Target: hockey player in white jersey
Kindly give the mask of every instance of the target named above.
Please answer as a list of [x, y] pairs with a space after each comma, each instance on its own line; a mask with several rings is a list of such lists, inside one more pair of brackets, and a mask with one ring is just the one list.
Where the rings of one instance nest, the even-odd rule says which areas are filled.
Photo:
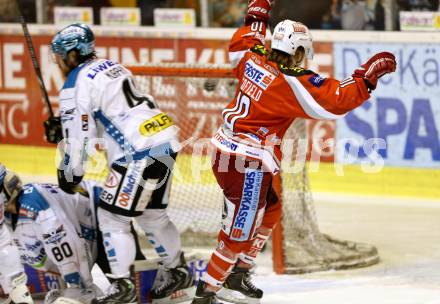
[[51, 43], [56, 62], [67, 78], [59, 98], [65, 149], [64, 159], [58, 171], [59, 186], [67, 192], [74, 192], [75, 187], [81, 180], [84, 174], [83, 162], [86, 157], [87, 150], [94, 147], [96, 138], [103, 138], [110, 172], [100, 198], [98, 213], [98, 219], [112, 273], [107, 276], [113, 283], [107, 296], [96, 299], [93, 303], [136, 303], [137, 299], [134, 285], [131, 278], [130, 267], [135, 261], [135, 245], [134, 238], [130, 231], [130, 222], [134, 216], [151, 240], [169, 273], [168, 280], [152, 292], [153, 303], [174, 303], [188, 299], [192, 295], [171, 300], [172, 294], [178, 290], [180, 294], [193, 291], [193, 281], [180, 248], [180, 237], [175, 226], [170, 220], [166, 212], [173, 165], [179, 149], [177, 142], [177, 128], [170, 117], [161, 111], [150, 96], [143, 94], [137, 90], [131, 72], [116, 62], [104, 59], [96, 59], [94, 48], [94, 36], [90, 28], [82, 24], [73, 24], [59, 31]]
[[23, 266], [20, 261], [18, 250], [12, 241], [11, 233], [5, 223], [4, 212], [9, 206], [11, 201], [19, 194], [14, 191], [15, 180], [6, 180], [7, 176], [6, 168], [0, 163], [0, 262], [0, 282], [4, 292], [9, 295], [9, 303], [16, 304], [29, 304], [34, 303], [26, 285], [27, 279]]
[[46, 304], [55, 303], [90, 303], [95, 296], [95, 288], [91, 274], [91, 270], [97, 258], [98, 249], [97, 238], [96, 205], [99, 199], [99, 195], [102, 189], [92, 182], [84, 182], [80, 184], [87, 196], [78, 194], [73, 195], [67, 194], [56, 185], [35, 183], [23, 185], [18, 176], [9, 170], [3, 182], [5, 192], [16, 193], [15, 198], [9, 200], [7, 210], [11, 214], [12, 224], [14, 228], [13, 239], [18, 248], [21, 262], [41, 271], [49, 271], [60, 273], [68, 287], [65, 291], [51, 291], [46, 300]]

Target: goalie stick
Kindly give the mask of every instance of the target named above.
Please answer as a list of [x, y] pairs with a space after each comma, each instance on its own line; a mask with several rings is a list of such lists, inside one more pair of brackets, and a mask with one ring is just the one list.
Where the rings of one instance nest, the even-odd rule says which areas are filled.
[[27, 24], [25, 20], [20, 0], [16, 0], [18, 7], [20, 16], [20, 21], [28, 49], [34, 69], [36, 75], [38, 80], [41, 91], [49, 112], [49, 117], [54, 117], [53, 109], [52, 108], [47, 92], [42, 76], [41, 70], [37, 59], [33, 45], [32, 39], [28, 29]]

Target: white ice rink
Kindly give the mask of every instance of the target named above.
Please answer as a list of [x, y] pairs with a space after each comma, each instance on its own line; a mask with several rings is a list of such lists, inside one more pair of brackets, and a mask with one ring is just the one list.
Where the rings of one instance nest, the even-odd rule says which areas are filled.
[[[255, 284], [266, 292], [261, 303], [268, 304], [440, 304], [440, 201], [380, 198], [362, 198], [328, 195], [315, 195], [315, 202], [321, 231], [338, 238], [369, 243], [377, 246], [382, 260], [379, 264], [367, 268], [345, 271], [335, 271], [315, 273], [303, 275], [276, 275], [272, 272], [270, 254], [266, 252], [259, 260]], [[97, 277], [98, 286], [103, 284], [102, 277]]]
[[364, 198], [317, 195], [315, 201], [321, 230], [338, 238], [369, 243], [377, 246], [382, 260], [378, 265], [367, 268], [347, 271], [334, 271], [292, 276], [272, 274], [266, 258], [261, 260], [267, 265], [257, 270], [256, 285], [264, 289], [265, 295], [262, 303], [267, 304], [394, 304], [440, 304], [440, 201], [417, 201], [409, 199]]

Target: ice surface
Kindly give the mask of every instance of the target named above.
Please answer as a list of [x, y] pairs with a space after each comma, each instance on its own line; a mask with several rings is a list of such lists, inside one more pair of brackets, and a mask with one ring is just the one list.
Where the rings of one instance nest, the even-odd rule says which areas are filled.
[[[294, 304], [298, 303], [319, 304], [440, 304], [440, 201], [421, 201], [410, 199], [339, 197], [324, 195], [316, 195], [316, 205], [320, 227], [322, 231], [339, 238], [370, 243], [378, 247], [382, 260], [379, 264], [372, 267], [347, 271], [334, 271], [292, 276], [271, 274], [269, 266], [257, 269], [256, 285], [264, 289], [265, 295], [262, 304]], [[268, 264], [267, 257], [262, 257], [261, 262]]]
[[[292, 276], [284, 275], [276, 275], [272, 272], [270, 254], [265, 252], [259, 259], [255, 284], [265, 291], [262, 303], [269, 304], [440, 304], [440, 201], [426, 201], [411, 199], [367, 198], [327, 195], [315, 195], [316, 206], [321, 230], [335, 237], [374, 244], [378, 247], [382, 260], [379, 264], [372, 267], [347, 271], [333, 271]], [[102, 275], [94, 272], [96, 281], [101, 286], [106, 284]]]

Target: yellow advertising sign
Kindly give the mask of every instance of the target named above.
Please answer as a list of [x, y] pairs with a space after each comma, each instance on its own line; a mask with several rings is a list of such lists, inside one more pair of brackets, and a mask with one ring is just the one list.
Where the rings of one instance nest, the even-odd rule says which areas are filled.
[[127, 7], [123, 8], [119, 7], [104, 7], [100, 9], [101, 23], [102, 25], [113, 26], [141, 26], [141, 17], [139, 8], [133, 8]]

